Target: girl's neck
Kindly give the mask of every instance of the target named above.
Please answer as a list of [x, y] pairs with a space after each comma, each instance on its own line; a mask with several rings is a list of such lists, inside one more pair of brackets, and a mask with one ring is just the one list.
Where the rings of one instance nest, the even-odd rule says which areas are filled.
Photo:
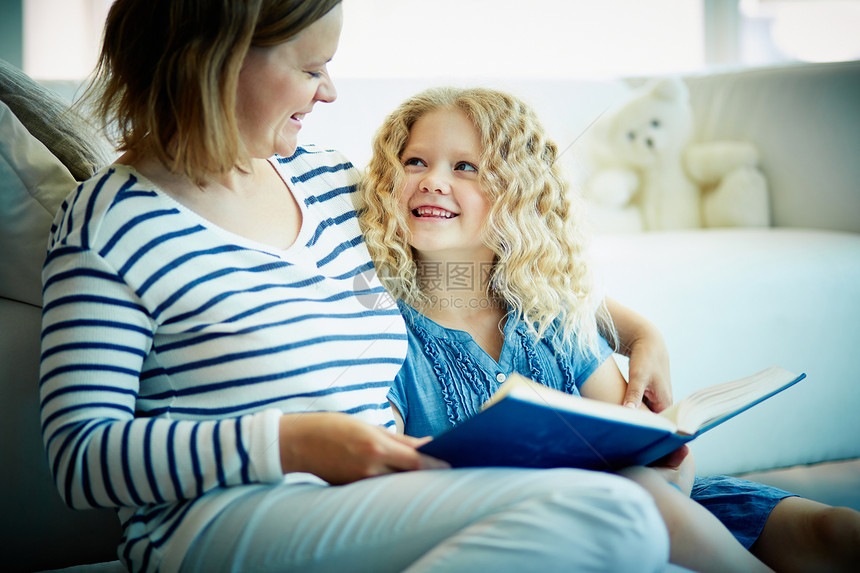
[[507, 312], [507, 306], [503, 301], [489, 291], [489, 281], [493, 262], [485, 260], [468, 260], [458, 256], [456, 261], [452, 258], [425, 259], [418, 261], [418, 269], [423, 292], [429, 297], [428, 303], [419, 310], [426, 316], [444, 327], [469, 333], [473, 338], [489, 355], [498, 361], [503, 341], [502, 329]]

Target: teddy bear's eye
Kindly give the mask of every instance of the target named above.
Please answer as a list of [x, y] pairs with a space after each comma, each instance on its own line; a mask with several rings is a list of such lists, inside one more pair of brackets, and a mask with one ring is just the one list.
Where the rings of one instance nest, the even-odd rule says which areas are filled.
[[627, 134], [627, 136], [630, 141], [634, 141], [636, 138], [636, 133], [633, 131], [629, 131]]
[[660, 120], [658, 119], [652, 119], [651, 123], [652, 127], [657, 128], [659, 128], [661, 124]]

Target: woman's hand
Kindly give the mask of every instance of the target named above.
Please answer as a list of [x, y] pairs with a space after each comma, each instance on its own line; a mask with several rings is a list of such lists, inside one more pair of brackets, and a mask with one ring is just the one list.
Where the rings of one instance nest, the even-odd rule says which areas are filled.
[[395, 472], [428, 469], [444, 469], [450, 467], [446, 463], [418, 452], [416, 448], [427, 442], [430, 438], [416, 438], [391, 433], [380, 427], [370, 425], [346, 414], [330, 412], [287, 414], [280, 418], [280, 453], [283, 472], [307, 472], [315, 474], [333, 485], [344, 484], [366, 478]]

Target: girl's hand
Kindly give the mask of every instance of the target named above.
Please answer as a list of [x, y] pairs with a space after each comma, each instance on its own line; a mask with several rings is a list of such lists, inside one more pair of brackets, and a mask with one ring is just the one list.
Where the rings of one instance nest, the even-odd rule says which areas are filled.
[[689, 496], [691, 491], [695, 475], [694, 459], [687, 445], [683, 446], [649, 465], [656, 470], [667, 481], [676, 485], [680, 488], [682, 492]]
[[636, 409], [643, 401], [653, 412], [659, 412], [672, 404], [672, 392], [671, 388], [668, 350], [662, 335], [655, 325], [637, 313], [610, 298], [606, 298], [605, 303], [617, 332], [620, 352], [629, 358], [628, 373], [628, 382], [622, 404]]
[[344, 484], [366, 478], [395, 472], [428, 469], [444, 469], [450, 467], [446, 463], [418, 452], [416, 448], [430, 440], [430, 438], [416, 438], [391, 433], [380, 427], [370, 425], [346, 414], [330, 412], [287, 414], [280, 418], [280, 455], [283, 472], [307, 472], [315, 474], [333, 485]]
[[622, 403], [626, 406], [637, 407], [640, 402], [644, 402], [649, 409], [655, 412], [659, 412], [672, 404], [672, 396], [668, 350], [661, 334], [655, 327], [639, 329], [638, 337], [624, 344], [629, 358], [628, 371], [628, 386]]

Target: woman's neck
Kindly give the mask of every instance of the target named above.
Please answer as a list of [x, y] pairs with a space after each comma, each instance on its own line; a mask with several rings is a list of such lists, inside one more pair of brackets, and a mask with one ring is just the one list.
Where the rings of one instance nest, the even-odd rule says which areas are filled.
[[242, 195], [257, 188], [256, 182], [261, 170], [266, 171], [265, 166], [267, 162], [263, 160], [252, 160], [247, 169], [235, 168], [228, 172], [222, 174], [205, 176], [202, 181], [192, 181], [190, 177], [184, 173], [172, 171], [157, 157], [153, 153], [129, 151], [118, 158], [116, 163], [129, 165], [141, 174], [160, 186], [169, 194], [177, 196], [195, 195], [202, 191], [216, 196], [222, 194]]
[[169, 170], [162, 162], [150, 154], [126, 154], [118, 159], [117, 163], [128, 164], [153, 183], [163, 192], [185, 207], [212, 223], [232, 233], [278, 250], [286, 250], [294, 243], [300, 230], [302, 221], [301, 208], [287, 185], [275, 168], [265, 159], [251, 159], [247, 169], [234, 169], [227, 173], [207, 177], [201, 182], [192, 181], [187, 175]]

